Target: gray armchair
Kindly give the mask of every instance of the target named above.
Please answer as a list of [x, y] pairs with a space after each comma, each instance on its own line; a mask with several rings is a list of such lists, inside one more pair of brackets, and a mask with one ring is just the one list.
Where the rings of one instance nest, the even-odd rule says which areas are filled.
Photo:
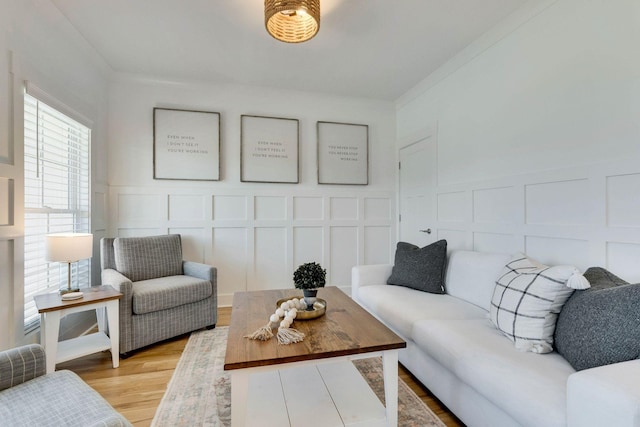
[[217, 320], [217, 268], [194, 262], [182, 261], [181, 235], [163, 235], [159, 236], [124, 238], [101, 238], [102, 285], [110, 285], [123, 294], [119, 304], [120, 352], [125, 353], [170, 338], [205, 327], [214, 327]]
[[44, 349], [39, 345], [33, 344], [0, 352], [0, 424], [6, 426], [23, 426], [27, 427], [38, 426], [118, 427], [131, 426], [131, 424], [94, 390], [72, 371], [63, 370], [45, 374], [46, 369]]

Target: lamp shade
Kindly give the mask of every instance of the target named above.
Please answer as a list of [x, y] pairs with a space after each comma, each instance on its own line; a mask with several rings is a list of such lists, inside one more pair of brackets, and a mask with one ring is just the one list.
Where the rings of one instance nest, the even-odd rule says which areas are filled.
[[74, 262], [92, 257], [93, 249], [93, 235], [89, 233], [59, 233], [46, 235], [46, 260], [58, 262]]

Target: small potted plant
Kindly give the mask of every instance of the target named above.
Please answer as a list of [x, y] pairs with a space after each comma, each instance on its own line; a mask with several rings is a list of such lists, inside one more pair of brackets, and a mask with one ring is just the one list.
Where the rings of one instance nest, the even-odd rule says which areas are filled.
[[319, 264], [312, 262], [300, 265], [293, 274], [293, 280], [296, 288], [304, 290], [303, 291], [305, 303], [307, 304], [307, 310], [313, 310], [313, 306], [316, 300], [318, 288], [325, 286], [326, 270], [322, 268]]

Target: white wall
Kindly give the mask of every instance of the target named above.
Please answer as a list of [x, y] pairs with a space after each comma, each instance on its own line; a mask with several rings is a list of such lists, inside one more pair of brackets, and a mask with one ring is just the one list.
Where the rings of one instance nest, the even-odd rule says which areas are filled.
[[[106, 192], [106, 127], [107, 77], [110, 71], [107, 67], [48, 0], [0, 0], [0, 105], [0, 322], [3, 326], [0, 330], [0, 350], [24, 342], [23, 329], [23, 253], [24, 249], [23, 208], [23, 90], [25, 80], [35, 85], [62, 104], [90, 119], [93, 123], [92, 144], [92, 187], [94, 192]], [[92, 220], [94, 228], [104, 227], [104, 219], [95, 216]]]
[[[395, 233], [394, 162], [395, 111], [393, 103], [264, 88], [198, 83], [160, 82], [121, 74], [109, 89], [109, 235], [114, 236], [131, 236], [176, 233], [182, 234], [185, 259], [212, 264], [218, 268], [219, 305], [229, 305], [234, 291], [292, 287], [292, 273], [299, 264], [312, 261], [320, 262], [328, 270], [328, 284], [349, 288], [351, 266], [360, 263], [390, 262]], [[153, 111], [153, 107], [162, 107], [221, 112], [221, 180], [209, 182], [153, 180]], [[300, 184], [240, 183], [240, 118], [241, 114], [248, 114], [299, 119], [300, 126]], [[334, 121], [369, 125], [369, 186], [318, 185], [316, 159], [316, 121]]]
[[475, 43], [399, 100], [397, 110], [398, 147], [409, 143], [429, 127], [437, 129], [437, 174], [436, 203], [438, 236], [449, 239], [449, 247], [508, 252], [523, 251], [544, 261], [573, 263], [583, 268], [593, 265], [606, 266], [628, 280], [640, 280], [637, 260], [640, 252], [640, 57], [637, 53], [640, 36], [640, 3], [636, 0], [559, 0], [522, 11]]

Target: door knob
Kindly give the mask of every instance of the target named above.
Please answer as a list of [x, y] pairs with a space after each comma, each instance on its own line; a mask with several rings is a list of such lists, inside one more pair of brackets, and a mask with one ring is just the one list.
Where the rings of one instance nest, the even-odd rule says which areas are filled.
[[429, 228], [427, 229], [419, 230], [419, 231], [424, 233], [431, 234], [431, 229]]

